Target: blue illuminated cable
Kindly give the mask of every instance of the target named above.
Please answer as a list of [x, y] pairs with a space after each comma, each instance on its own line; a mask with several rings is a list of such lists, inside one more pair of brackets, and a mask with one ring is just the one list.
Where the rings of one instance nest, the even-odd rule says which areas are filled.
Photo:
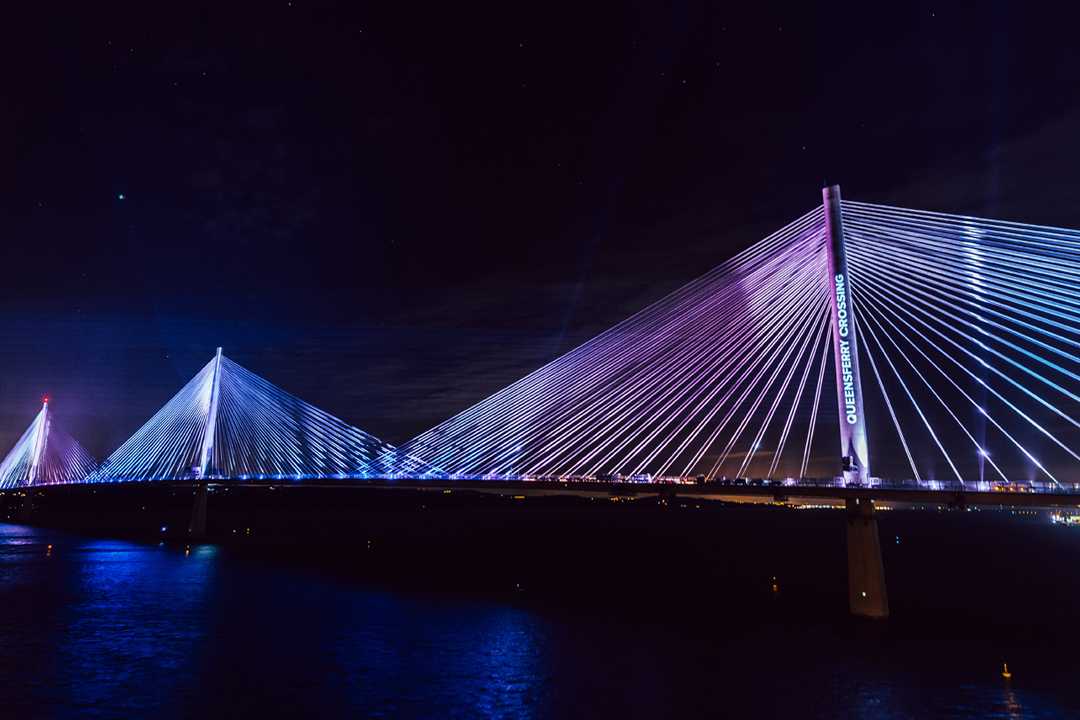
[[[936, 370], [941, 377], [958, 392], [1019, 450], [1034, 463], [1036, 467], [1058, 484], [1057, 479], [980, 403], [961, 387], [959, 383], [917, 343], [895, 323], [890, 315], [895, 316], [900, 322], [907, 323], [886, 306], [879, 307], [874, 303], [869, 303], [870, 310], [879, 322], [883, 321], [890, 326], [895, 334], [906, 341], [908, 345]], [[994, 391], [993, 395], [1007, 404], [1012, 410], [1019, 410]], [[948, 359], [959, 367], [964, 367], [947, 353], [941, 353]], [[925, 336], [909, 325], [909, 329], [922, 339], [926, 340]], [[1051, 439], [1068, 451], [1068, 448], [1051, 436]]]
[[[897, 368], [888, 354], [883, 352], [882, 355], [919, 416], [930, 435], [960, 483], [964, 484], [963, 478], [953, 462], [951, 457], [940, 440], [931, 423]], [[879, 349], [884, 347], [878, 338], [872, 324], [868, 323], [864, 326]]]
[[957, 425], [961, 431], [984, 456], [1003, 480], [1007, 480], [1006, 476], [992, 459], [986, 454], [985, 449], [970, 432], [964, 422], [959, 418], [930, 381], [926, 377], [897, 343], [895, 339], [887, 333], [884, 327], [877, 318], [873, 310], [867, 307], [866, 315], [878, 328], [896, 351], [904, 360], [933, 396], [947, 412]]
[[[1034, 419], [992, 386], [943, 349], [940, 343], [935, 343], [909, 321], [914, 321], [958, 349], [977, 360], [982, 365], [993, 371], [992, 367], [982, 363], [980, 359], [930, 325], [905, 307], [882, 295], [878, 295], [873, 289], [865, 287], [861, 290], [871, 297], [876, 307], [885, 310], [898, 322], [940, 352], [944, 357], [970, 377], [985, 390], [1003, 403], [1037, 430], [1079, 461], [1080, 456]], [[1004, 379], [1015, 385], [1007, 376], [999, 375]], [[1021, 386], [1027, 396], [1032, 394]], [[1029, 453], [1028, 458], [1034, 459]], [[1047, 405], [1044, 400], [1041, 404]]]

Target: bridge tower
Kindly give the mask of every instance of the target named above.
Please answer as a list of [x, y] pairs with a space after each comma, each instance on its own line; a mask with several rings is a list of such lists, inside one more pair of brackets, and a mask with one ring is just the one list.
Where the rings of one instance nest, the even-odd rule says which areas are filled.
[[841, 455], [841, 471], [845, 482], [867, 483], [869, 479], [869, 452], [859, 371], [857, 325], [851, 293], [851, 280], [847, 264], [842, 219], [840, 187], [835, 185], [823, 188], [823, 203], [826, 221], [828, 265], [831, 305], [832, 331], [839, 416]]
[[[859, 370], [857, 326], [851, 291], [852, 282], [847, 265], [842, 219], [840, 187], [835, 185], [823, 188], [823, 202], [828, 240], [827, 247], [832, 326], [841, 449], [841, 471], [844, 483], [867, 485], [870, 478], [868, 443]], [[878, 528], [872, 499], [866, 497], [847, 499], [847, 532], [849, 607], [852, 614], [875, 619], [888, 618], [889, 610]]]
[[201, 479], [206, 479], [211, 468], [214, 436], [216, 432], [216, 424], [219, 403], [222, 353], [222, 347], [217, 347], [211, 382], [209, 405], [206, 426], [201, 448], [200, 463], [197, 469], [197, 476]]
[[34, 434], [27, 484], [32, 485], [36, 484], [43, 461], [47, 444], [50, 419], [48, 400], [47, 396], [42, 399], [43, 405], [40, 414], [40, 420]]
[[208, 493], [207, 479], [211, 470], [213, 455], [213, 447], [220, 396], [222, 348], [217, 347], [212, 373], [207, 420], [201, 447], [200, 462], [196, 470], [197, 481], [194, 490], [193, 508], [188, 530], [189, 536], [196, 539], [205, 537], [207, 528], [207, 515]]

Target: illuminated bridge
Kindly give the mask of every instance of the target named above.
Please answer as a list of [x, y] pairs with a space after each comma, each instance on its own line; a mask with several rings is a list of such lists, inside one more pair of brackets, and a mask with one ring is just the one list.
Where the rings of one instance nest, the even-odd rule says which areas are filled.
[[849, 499], [853, 517], [875, 532], [869, 500], [899, 493], [951, 493], [977, 502], [992, 495], [1038, 493], [1047, 503], [1080, 503], [1080, 424], [1076, 418], [1080, 387], [1080, 231], [846, 201], [833, 186], [824, 190], [821, 205], [628, 319], [397, 448], [293, 396], [218, 353], [173, 399], [99, 465], [53, 421], [48, 401], [0, 466], [0, 489], [75, 482], [354, 482], [595, 490], [607, 486], [695, 485], [695, 493], [826, 493]]

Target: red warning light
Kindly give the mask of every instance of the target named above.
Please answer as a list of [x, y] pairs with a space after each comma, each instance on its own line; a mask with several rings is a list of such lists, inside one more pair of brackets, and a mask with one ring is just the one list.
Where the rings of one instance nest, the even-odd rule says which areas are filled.
[[42, 396], [42, 401], [45, 405], [46, 404], [49, 402], [49, 396], [46, 394]]

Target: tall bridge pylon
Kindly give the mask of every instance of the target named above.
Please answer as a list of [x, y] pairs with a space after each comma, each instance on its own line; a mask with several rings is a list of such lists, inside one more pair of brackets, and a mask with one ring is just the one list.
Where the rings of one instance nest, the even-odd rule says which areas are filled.
[[97, 465], [89, 453], [75, 440], [54, 423], [48, 397], [44, 397], [39, 412], [23, 434], [0, 463], [0, 489], [9, 489], [49, 484], [82, 482]]
[[216, 435], [216, 429], [220, 397], [222, 356], [223, 347], [218, 347], [212, 365], [212, 375], [210, 379], [209, 399], [207, 412], [206, 427], [202, 440], [200, 459], [197, 470], [197, 478], [206, 478], [211, 469], [211, 465], [213, 458], [213, 446]]
[[[828, 275], [827, 282], [830, 287], [830, 309], [841, 456], [840, 471], [845, 483], [855, 482], [865, 486], [869, 480], [869, 445], [860, 375], [858, 326], [853, 298], [853, 284], [847, 260], [840, 189], [837, 184], [823, 188], [823, 209], [826, 222]], [[878, 619], [889, 616], [887, 592], [878, 528], [872, 499], [866, 498], [847, 502], [847, 536], [849, 595], [849, 608], [854, 615]]]
[[858, 333], [852, 293], [852, 280], [847, 261], [845, 240], [843, 228], [840, 189], [837, 184], [823, 188], [823, 205], [826, 222], [828, 270], [828, 281], [831, 287], [830, 300], [833, 349], [840, 437], [841, 457], [840, 469], [846, 481], [857, 481], [864, 484], [869, 480], [869, 447], [863, 403], [858, 347]]

